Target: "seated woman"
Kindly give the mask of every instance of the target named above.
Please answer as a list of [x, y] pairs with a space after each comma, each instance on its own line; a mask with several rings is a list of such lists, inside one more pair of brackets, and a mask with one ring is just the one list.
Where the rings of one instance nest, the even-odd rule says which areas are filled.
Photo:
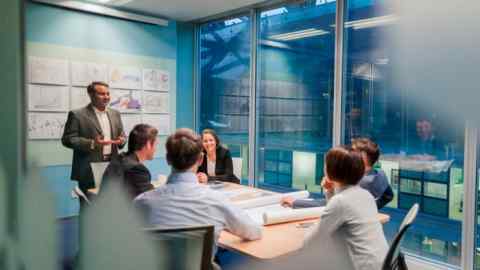
[[[374, 198], [378, 209], [382, 208], [393, 200], [394, 194], [392, 189], [389, 184], [388, 179], [384, 172], [380, 169], [374, 169], [373, 167], [378, 160], [380, 155], [380, 148], [376, 143], [367, 138], [357, 138], [352, 140], [352, 149], [361, 154], [365, 169], [364, 171], [364, 175], [359, 182], [359, 186], [370, 192]], [[296, 208], [317, 207], [324, 206], [326, 203], [325, 199], [315, 200], [302, 199], [296, 200], [290, 197], [286, 197], [282, 199], [282, 205]]]
[[219, 139], [214, 130], [210, 129], [205, 129], [202, 133], [202, 140], [204, 157], [201, 165], [198, 170], [197, 176], [200, 182], [203, 183], [216, 180], [220, 181], [229, 182], [240, 183], [240, 181], [233, 173], [233, 165], [230, 151], [225, 147], [221, 145]]
[[388, 250], [388, 246], [380, 223], [377, 216], [377, 208], [373, 196], [366, 190], [357, 185], [364, 174], [364, 167], [361, 154], [350, 150], [345, 147], [335, 147], [328, 151], [325, 160], [325, 175], [322, 184], [327, 196], [327, 203], [318, 225], [307, 242], [306, 248], [321, 249], [320, 256], [325, 258], [332, 267], [327, 269], [350, 269], [363, 270], [380, 269]]

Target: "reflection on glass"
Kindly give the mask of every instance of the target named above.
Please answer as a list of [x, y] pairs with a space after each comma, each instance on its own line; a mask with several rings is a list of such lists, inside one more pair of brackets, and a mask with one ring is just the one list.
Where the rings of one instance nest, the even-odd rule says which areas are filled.
[[[456, 265], [460, 263], [461, 222], [463, 218], [461, 208], [463, 193], [463, 178], [464, 126], [460, 120], [456, 123], [451, 123], [438, 111], [432, 111], [427, 104], [423, 104], [414, 97], [418, 89], [405, 89], [397, 86], [395, 73], [396, 57], [393, 56], [396, 49], [391, 37], [397, 31], [396, 26], [399, 19], [393, 8], [392, 1], [376, 1], [348, 0], [345, 12], [344, 35], [345, 41], [343, 83], [343, 131], [345, 144], [355, 137], [368, 137], [378, 143], [382, 151], [379, 164], [389, 178], [396, 196], [385, 211], [391, 213], [394, 219], [386, 225], [387, 236], [391, 238], [399, 223], [403, 214], [415, 203], [420, 203], [420, 214], [415, 223], [424, 224], [425, 230], [420, 230], [418, 226], [413, 226], [402, 245], [411, 253]], [[400, 220], [395, 220], [398, 215]]]
[[206, 128], [214, 129], [220, 137], [222, 143], [227, 145], [231, 151], [232, 157], [241, 159], [240, 165], [241, 175], [244, 180], [248, 174], [248, 131], [250, 75], [250, 21], [248, 16], [241, 16], [225, 20], [213, 21], [200, 26], [200, 73], [200, 98], [198, 114], [200, 131]]
[[332, 127], [333, 97], [334, 33], [332, 26], [335, 21], [335, 2], [327, 1], [320, 3], [313, 1], [308, 1], [300, 3], [294, 3], [273, 9], [262, 10], [259, 16], [259, 30], [257, 46], [257, 143], [257, 162], [256, 167], [257, 183], [264, 187], [282, 191], [294, 188], [320, 192], [320, 181], [323, 175], [323, 154], [331, 147], [332, 137], [331, 133]]

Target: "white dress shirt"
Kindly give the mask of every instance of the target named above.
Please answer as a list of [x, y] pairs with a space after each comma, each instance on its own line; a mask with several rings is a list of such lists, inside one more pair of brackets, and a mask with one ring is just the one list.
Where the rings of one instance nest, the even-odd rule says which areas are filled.
[[369, 192], [357, 185], [355, 186], [349, 186], [335, 191], [332, 197], [327, 196], [328, 201], [319, 223], [315, 231], [310, 237], [306, 246], [310, 250], [315, 250], [316, 259], [322, 264], [322, 269], [339, 269], [346, 270], [350, 269], [361, 270], [380, 270], [388, 249], [388, 245], [384, 235], [383, 229], [378, 219], [378, 211], [373, 197]]
[[146, 212], [147, 216], [147, 222], [152, 226], [166, 228], [175, 228], [193, 226], [210, 225], [214, 225], [216, 243], [222, 230], [226, 230], [246, 240], [255, 240], [261, 238], [262, 228], [257, 224], [241, 209], [231, 204], [225, 196], [217, 191], [210, 189], [207, 185], [199, 184], [196, 175], [191, 172], [174, 172], [168, 177], [167, 184], [157, 189], [146, 192], [137, 196], [134, 201], [135, 205]]
[[215, 176], [215, 172], [216, 162], [211, 160], [207, 159], [207, 172], [208, 176]]
[[[103, 140], [111, 140], [111, 127], [110, 122], [108, 116], [106, 112], [107, 108], [103, 111], [101, 111], [94, 107], [94, 110], [101, 127], [104, 136]], [[103, 155], [110, 155], [112, 152], [112, 147], [109, 143], [109, 145], [104, 145], [103, 148]]]

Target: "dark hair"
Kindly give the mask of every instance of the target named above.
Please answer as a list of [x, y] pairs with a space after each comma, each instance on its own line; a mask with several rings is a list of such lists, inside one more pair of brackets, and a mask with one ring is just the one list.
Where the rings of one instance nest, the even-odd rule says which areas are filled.
[[327, 176], [331, 179], [340, 183], [348, 185], [356, 185], [360, 180], [363, 177], [365, 168], [362, 159], [361, 154], [350, 149], [344, 146], [340, 146], [330, 149], [327, 153], [325, 159], [325, 167]]
[[379, 145], [367, 138], [355, 138], [357, 139], [352, 139], [352, 146], [353, 150], [365, 153], [367, 157], [370, 166], [372, 166], [378, 161], [380, 154], [380, 150]]
[[213, 129], [204, 129], [202, 132], [202, 139], [203, 141], [203, 137], [205, 134], [209, 134], [213, 136], [215, 141], [216, 141], [216, 145], [218, 146], [220, 145], [220, 141], [219, 138], [216, 133]]
[[140, 150], [150, 141], [155, 141], [156, 138], [158, 134], [158, 130], [155, 128], [147, 124], [137, 124], [130, 133], [129, 135], [128, 144], [128, 153], [132, 153], [136, 151]]
[[101, 81], [95, 81], [91, 83], [87, 86], [87, 93], [90, 95], [94, 93], [95, 93], [95, 88], [97, 85], [106, 86], [104, 87], [108, 87], [110, 86], [106, 83]]
[[191, 168], [199, 159], [203, 149], [201, 138], [190, 129], [186, 128], [179, 129], [173, 134], [168, 137], [166, 144], [166, 152], [167, 160], [172, 167], [178, 170], [182, 171]]

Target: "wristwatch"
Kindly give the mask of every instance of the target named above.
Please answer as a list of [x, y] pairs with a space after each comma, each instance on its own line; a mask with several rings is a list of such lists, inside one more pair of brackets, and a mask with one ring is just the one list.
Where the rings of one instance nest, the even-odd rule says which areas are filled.
[[90, 147], [91, 150], [94, 150], [95, 148], [95, 140], [91, 140]]

